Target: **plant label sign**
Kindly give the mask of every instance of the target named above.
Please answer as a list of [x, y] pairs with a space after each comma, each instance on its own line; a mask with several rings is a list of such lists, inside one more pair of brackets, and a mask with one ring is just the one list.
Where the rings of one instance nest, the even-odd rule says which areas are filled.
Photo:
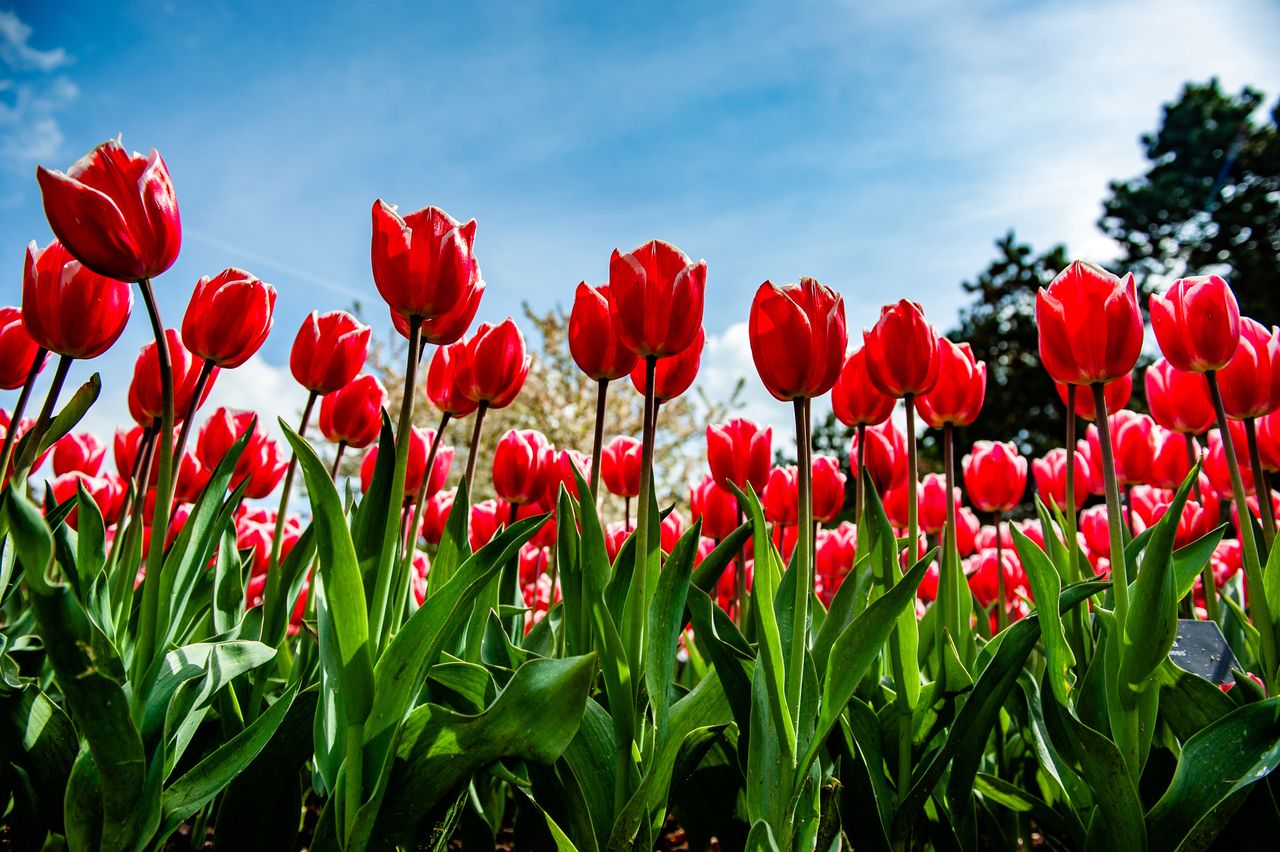
[[1218, 624], [1212, 621], [1179, 619], [1176, 638], [1169, 655], [1172, 662], [1183, 670], [1220, 685], [1235, 682], [1231, 671], [1236, 665], [1236, 660]]

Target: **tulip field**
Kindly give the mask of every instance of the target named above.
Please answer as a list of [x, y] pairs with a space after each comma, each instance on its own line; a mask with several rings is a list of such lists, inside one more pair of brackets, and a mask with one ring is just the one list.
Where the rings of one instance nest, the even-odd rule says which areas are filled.
[[[52, 240], [28, 246], [20, 307], [0, 308], [0, 473], [0, 848], [94, 850], [200, 849], [895, 850], [1266, 848], [1280, 833], [1280, 655], [1280, 552], [1270, 475], [1280, 469], [1280, 331], [1241, 314], [1228, 281], [1213, 275], [1181, 278], [1141, 301], [1133, 278], [1077, 260], [1037, 294], [1039, 359], [1067, 406], [1060, 448], [1029, 460], [1014, 441], [961, 441], [982, 408], [988, 372], [966, 343], [940, 337], [914, 301], [890, 303], [850, 340], [842, 294], [810, 278], [761, 285], [745, 314], [757, 378], [796, 424], [786, 436], [742, 418], [706, 424], [706, 471], [673, 506], [660, 485], [662, 406], [690, 389], [701, 365], [709, 265], [658, 239], [608, 257], [607, 284], [578, 284], [566, 330], [571, 357], [599, 402], [591, 446], [556, 447], [530, 422], [481, 452], [486, 413], [512, 405], [535, 359], [515, 321], [473, 326], [486, 287], [474, 247], [477, 227], [431, 206], [406, 215], [379, 199], [372, 207], [371, 278], [406, 346], [403, 388], [386, 389], [367, 362], [371, 330], [345, 311], [311, 313], [293, 339], [290, 369], [309, 396], [296, 420], [267, 425], [252, 411], [201, 408], [220, 374], [243, 366], [273, 331], [275, 288], [237, 267], [200, 279], [181, 318], [160, 316], [153, 289], [178, 256], [182, 234], [176, 191], [160, 155], [130, 153], [116, 139], [63, 170], [37, 170]], [[154, 333], [132, 372], [65, 387], [70, 363], [107, 352], [136, 312]], [[812, 401], [828, 395], [837, 420], [853, 432], [849, 466], [812, 451]], [[110, 439], [79, 428], [105, 383], [129, 381], [128, 410]], [[616, 434], [605, 402], [631, 385], [645, 398], [641, 434]], [[941, 471], [926, 473], [916, 448], [928, 429], [940, 446]]]

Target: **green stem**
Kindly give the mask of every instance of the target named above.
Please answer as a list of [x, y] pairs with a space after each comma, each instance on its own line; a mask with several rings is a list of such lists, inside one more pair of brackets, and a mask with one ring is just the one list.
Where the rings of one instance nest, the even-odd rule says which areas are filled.
[[41, 347], [37, 349], [36, 355], [29, 370], [10, 418], [10, 424], [6, 431], [2, 450], [0, 450], [0, 484], [7, 481], [9, 468], [14, 448], [16, 444], [18, 427], [33, 389], [36, 379], [44, 363], [48, 351]]
[[[1202, 569], [1201, 576], [1202, 589], [1205, 601], [1206, 616], [1208, 620], [1216, 622], [1219, 620], [1219, 604], [1217, 588], [1211, 562], [1206, 562]], [[1188, 465], [1188, 469], [1193, 468], [1199, 455], [1195, 437], [1191, 433], [1184, 434]], [[1205, 502], [1202, 494], [1198, 475], [1193, 484], [1194, 499], [1204, 508]], [[1193, 595], [1189, 591], [1187, 598], [1189, 603]]]
[[330, 477], [332, 481], [336, 481], [340, 465], [347, 445], [345, 441], [341, 441], [338, 445], [336, 450], [335, 457], [330, 470]]
[[[735, 555], [735, 581], [737, 605], [736, 622], [740, 630], [745, 634], [747, 627], [747, 611], [749, 595], [746, 580], [746, 549], [744, 545]], [[740, 527], [744, 521], [744, 512], [739, 504], [736, 513], [736, 526]]]
[[[138, 637], [133, 660], [134, 683], [139, 682], [150, 663], [155, 652], [156, 632], [164, 549], [173, 492], [173, 461], [174, 379], [167, 341], [150, 278], [139, 282], [155, 339], [160, 376], [162, 407], [157, 440], [159, 449], [155, 507], [151, 524], [152, 532], [146, 563]], [[138, 497], [145, 503], [145, 488]]]
[[1216, 372], [1210, 371], [1205, 374], [1208, 381], [1223, 446], [1231, 477], [1234, 500], [1237, 508], [1239, 533], [1247, 585], [1249, 608], [1259, 632], [1264, 680], [1268, 694], [1276, 694], [1276, 644], [1274, 623], [1264, 591], [1263, 575], [1242, 477], [1222, 400]]
[[411, 570], [426, 500], [426, 492], [431, 479], [435, 460], [446, 427], [451, 416], [446, 412], [443, 416], [440, 424], [434, 435], [427, 454], [423, 477], [414, 497], [412, 517], [403, 544], [403, 552], [398, 573], [392, 587], [396, 595], [396, 611], [393, 623], [397, 628], [401, 623], [412, 592]]
[[[994, 514], [997, 576], [998, 595], [997, 608], [997, 632], [1002, 632], [1007, 627], [1008, 619], [1008, 614], [1006, 606], [1006, 588], [1002, 557], [1001, 524], [1001, 512], [997, 510]], [[1001, 745], [999, 732], [997, 732], [997, 744]]]
[[[345, 765], [344, 779], [345, 783], [344, 810], [345, 834], [349, 839], [356, 825], [358, 812], [363, 802], [362, 779], [363, 767], [363, 722], [348, 723], [346, 734]], [[410, 352], [416, 351], [416, 347], [411, 346]], [[394, 517], [399, 513], [389, 513]]]
[[[1077, 582], [1082, 579], [1081, 555], [1077, 540], [1078, 517], [1075, 498], [1074, 471], [1077, 420], [1076, 407], [1076, 398], [1079, 388], [1073, 384], [1067, 386], [1066, 437], [1066, 450], [1065, 505], [1061, 508], [1065, 523], [1064, 536], [1067, 553], [1067, 582]], [[1073, 650], [1082, 662], [1090, 657], [1090, 635], [1085, 623], [1085, 607], [1075, 607], [1067, 616], [1067, 623], [1070, 629], [1070, 639]]]
[[1245, 418], [1244, 423], [1250, 458], [1251, 471], [1263, 526], [1265, 548], [1269, 552], [1276, 535], [1276, 523], [1265, 470], [1264, 470], [1257, 438], [1255, 418]]
[[856, 472], [856, 494], [855, 517], [860, 530], [863, 520], [863, 515], [865, 500], [865, 484], [864, 480], [865, 460], [865, 443], [866, 425], [860, 423], [856, 428], [857, 437]]
[[[73, 360], [70, 356], [60, 354], [54, 375], [41, 410], [30, 432], [31, 438], [17, 462], [19, 467], [24, 468], [33, 465], [36, 458], [38, 445], [42, 442], [44, 433], [52, 421], [55, 408]], [[17, 423], [15, 418], [11, 423], [10, 432], [16, 431]]]
[[598, 495], [605, 416], [606, 412], [607, 392], [609, 381], [601, 378], [598, 382], [596, 413], [593, 440], [592, 461], [589, 480], [589, 486], [593, 498]]
[[464, 479], [467, 486], [468, 494], [472, 494], [472, 489], [475, 468], [480, 447], [483, 421], [488, 408], [487, 403], [481, 402], [476, 411], [476, 416], [469, 448], [468, 462], [465, 470]]
[[[906, 394], [904, 398], [906, 421], [907, 473], [908, 485], [908, 537], [907, 541], [908, 563], [914, 562], [917, 554], [918, 530], [917, 479], [918, 475], [915, 430], [914, 394]], [[898, 688], [898, 701], [900, 709], [900, 722], [898, 732], [898, 785], [899, 802], [903, 801], [909, 791], [912, 766], [912, 709], [908, 702], [905, 683]], [[892, 582], [897, 583], [901, 578], [895, 575]]]
[[405, 378], [395, 440], [395, 463], [390, 498], [388, 503], [370, 616], [369, 634], [375, 641], [375, 659], [380, 653], [388, 622], [388, 604], [393, 571], [395, 567], [400, 516], [403, 505], [408, 455], [411, 439], [413, 406], [416, 395], [416, 380], [421, 348], [420, 341], [422, 317], [409, 317], [409, 340]]
[[[291, 457], [284, 479], [276, 517], [267, 574], [264, 588], [261, 638], [268, 646], [277, 647], [286, 634], [287, 620], [280, 618], [280, 614], [287, 605], [287, 601], [280, 598], [288, 594], [289, 589], [281, 589], [281, 580], [279, 567], [289, 500], [298, 464], [298, 459], [295, 452]], [[318, 393], [310, 391], [301, 416], [297, 434], [301, 437], [305, 436]]]
[[[1130, 580], [1124, 554], [1119, 487], [1115, 472], [1112, 442], [1103, 383], [1094, 383], [1092, 387], [1101, 451], [1110, 542], [1110, 564], [1117, 625], [1123, 637], [1128, 609], [1128, 587]], [[1074, 476], [1074, 458], [1068, 448], [1067, 473], [1068, 481]]]
[[945, 573], [940, 579], [939, 597], [943, 600], [943, 618], [938, 621], [938, 635], [937, 654], [938, 672], [942, 671], [943, 652], [945, 644], [944, 629], [958, 640], [960, 635], [959, 612], [959, 573], [960, 569], [956, 529], [957, 521], [955, 503], [953, 498], [955, 485], [954, 460], [954, 432], [952, 423], [945, 423], [943, 429], [944, 479], [946, 491], [946, 526], [942, 541], [947, 553], [940, 564]]
[[193, 394], [184, 417], [174, 451], [174, 456], [180, 465], [191, 430], [194, 418], [215, 366], [213, 362], [206, 360], [203, 364], [195, 386]]
[[807, 641], [807, 625], [813, 586], [813, 524], [811, 484], [812, 470], [807, 398], [793, 400], [796, 433], [798, 498], [798, 522], [796, 551], [792, 570], [797, 570], [792, 617], [792, 633], [785, 681], [788, 705], [792, 712], [792, 725], [798, 725]]

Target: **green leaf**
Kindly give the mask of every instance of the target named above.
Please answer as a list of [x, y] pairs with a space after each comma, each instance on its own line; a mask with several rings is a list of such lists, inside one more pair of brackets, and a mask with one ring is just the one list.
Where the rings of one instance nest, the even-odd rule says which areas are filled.
[[144, 740], [151, 740], [159, 731], [175, 694], [183, 683], [214, 673], [213, 691], [205, 696], [206, 705], [219, 688], [245, 672], [262, 665], [275, 657], [275, 648], [256, 641], [230, 641], [191, 644], [171, 651], [153, 665], [146, 675], [134, 715]]
[[[879, 594], [885, 594], [902, 579], [896, 538], [884, 510], [883, 505], [868, 474], [864, 472], [867, 479], [865, 491], [867, 503], [864, 519], [871, 545], [870, 563], [879, 587]], [[920, 675], [918, 659], [919, 627], [913, 608], [899, 614], [897, 627], [890, 636], [889, 655], [895, 686], [907, 708], [914, 708], [920, 697]]]
[[1225, 523], [1193, 542], [1173, 552], [1173, 560], [1176, 590], [1176, 595], [1180, 601], [1191, 593], [1196, 581], [1222, 538], [1226, 529]]
[[[1040, 611], [1041, 633], [1045, 650], [1049, 682], [1054, 696], [1060, 703], [1066, 704], [1071, 689], [1075, 682], [1073, 671], [1076, 659], [1067, 641], [1059, 609], [1059, 601], [1062, 587], [1061, 578], [1055, 565], [1041, 549], [1015, 526], [1011, 526], [1014, 544], [1031, 584], [1037, 611]], [[1047, 538], [1056, 538], [1050, 527]]]
[[465, 480], [459, 482], [441, 540], [431, 563], [431, 570], [428, 576], [428, 598], [449, 581], [457, 570], [471, 555], [468, 531], [469, 527], [470, 509], [468, 486]]
[[215, 632], [220, 635], [229, 634], [239, 623], [244, 611], [245, 595], [243, 573], [243, 564], [236, 546], [236, 536], [234, 524], [228, 523], [223, 529], [215, 562], [211, 613]]
[[35, 460], [58, 440], [68, 434], [80, 421], [97, 399], [101, 389], [101, 381], [98, 373], [94, 373], [72, 396], [65, 405], [52, 419], [46, 428], [38, 434], [33, 428], [19, 440], [15, 449], [15, 470], [20, 472], [27, 471]]
[[21, 767], [40, 807], [39, 822], [60, 834], [63, 822], [62, 802], [79, 746], [76, 730], [65, 712], [32, 683], [10, 694], [0, 693], [0, 753], [13, 764]]
[[837, 591], [813, 642], [812, 653], [817, 671], [820, 676], [824, 675], [832, 646], [848, 625], [866, 607], [871, 575], [869, 553], [857, 560]]
[[1216, 808], [1253, 783], [1266, 777], [1280, 764], [1280, 697], [1241, 706], [1184, 742], [1181, 758], [1169, 788], [1147, 815], [1148, 835], [1160, 838], [1161, 846], [1168, 849], [1205, 848], [1231, 813], [1220, 814], [1212, 820]]
[[645, 657], [647, 662], [645, 669], [645, 679], [660, 739], [666, 734], [675, 666], [675, 658], [679, 634], [685, 622], [683, 615], [693, 569], [693, 563], [701, 533], [701, 521], [697, 520], [679, 539], [666, 561], [649, 607]]

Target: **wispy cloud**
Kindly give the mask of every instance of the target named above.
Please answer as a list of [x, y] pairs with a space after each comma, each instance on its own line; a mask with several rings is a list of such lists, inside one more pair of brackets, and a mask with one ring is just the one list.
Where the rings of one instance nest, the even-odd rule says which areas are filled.
[[52, 73], [71, 63], [71, 56], [61, 47], [43, 50], [34, 47], [29, 43], [33, 30], [11, 11], [0, 11], [0, 66], [4, 67], [0, 81], [0, 168], [22, 177], [29, 177], [30, 167], [37, 162], [52, 160], [60, 156], [64, 140], [60, 116], [78, 97], [79, 89], [68, 77]]
[[10, 11], [0, 11], [0, 61], [14, 69], [50, 72], [71, 62], [71, 56], [61, 47], [45, 50], [35, 48], [29, 42], [32, 32], [31, 28]]

